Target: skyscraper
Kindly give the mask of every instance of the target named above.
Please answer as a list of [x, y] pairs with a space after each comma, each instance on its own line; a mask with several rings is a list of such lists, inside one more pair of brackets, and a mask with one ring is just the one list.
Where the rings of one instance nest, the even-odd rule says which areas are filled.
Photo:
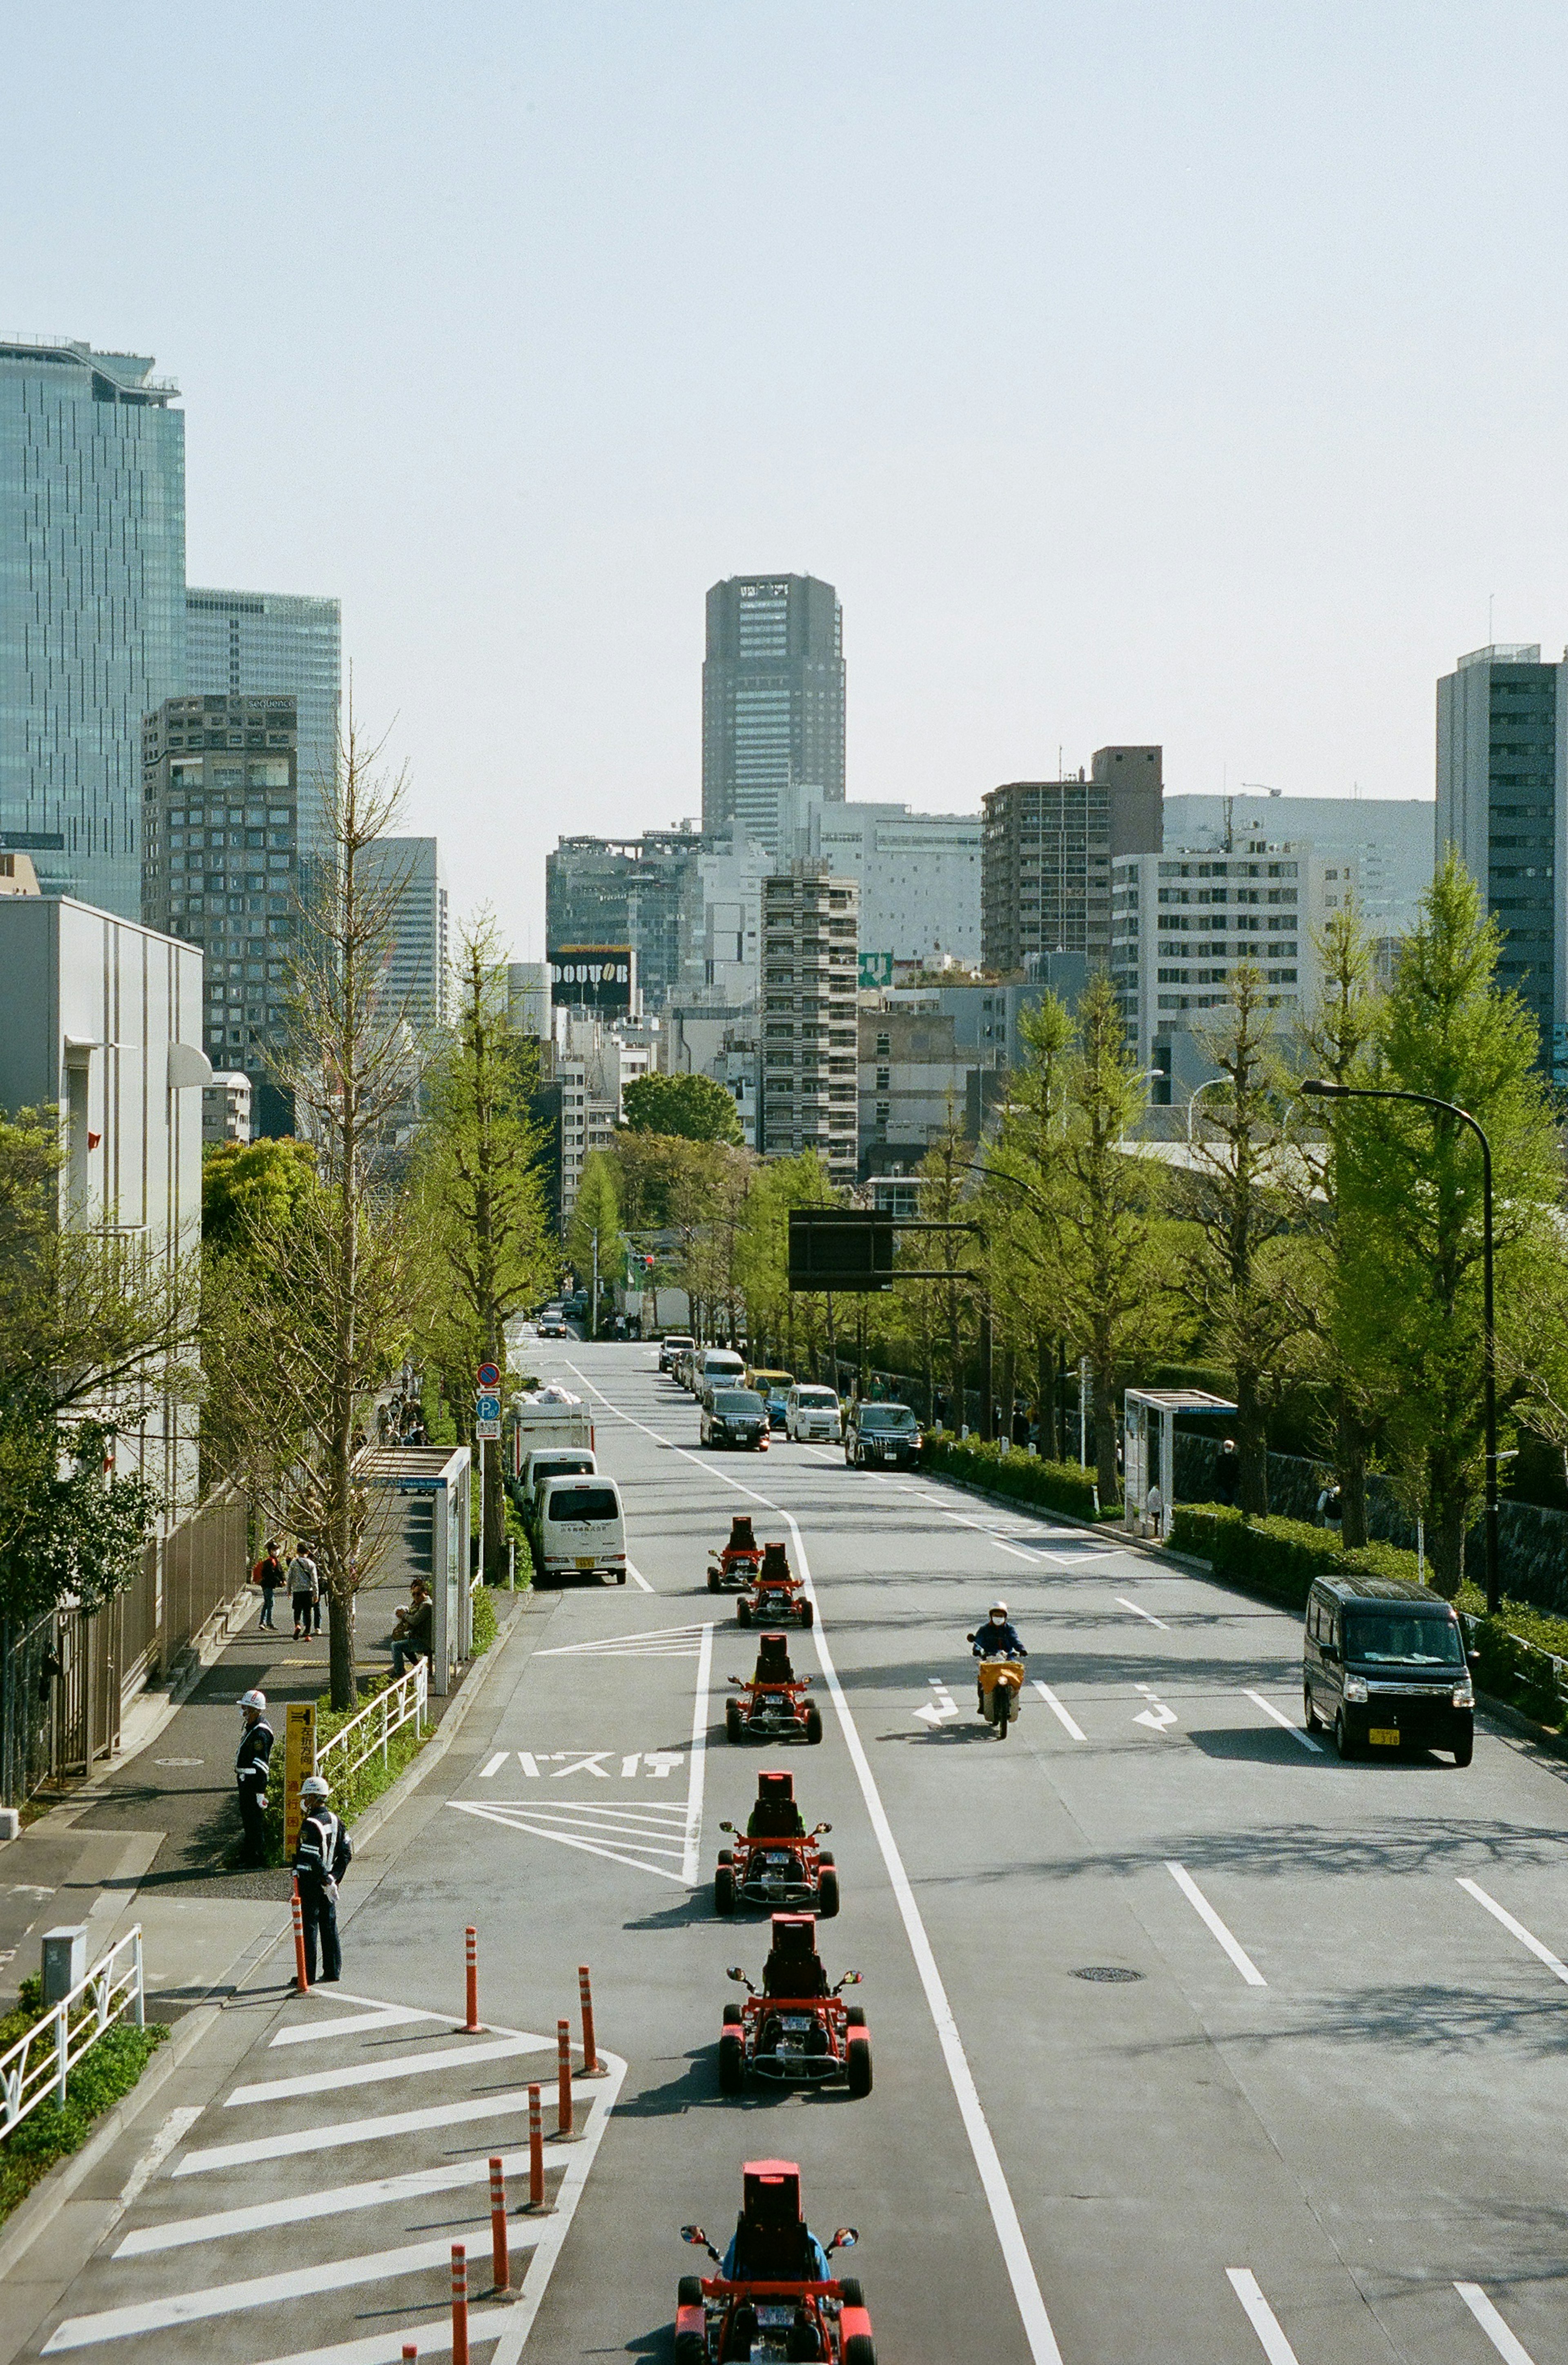
[[709, 589], [703, 688], [703, 830], [711, 835], [736, 821], [775, 854], [792, 851], [780, 833], [794, 831], [791, 789], [815, 785], [831, 803], [845, 797], [845, 678], [841, 609], [834, 586], [808, 576], [728, 577]]
[[1452, 846], [1469, 868], [1505, 937], [1496, 982], [1518, 994], [1540, 1027], [1541, 1061], [1557, 1082], [1568, 1082], [1568, 936], [1562, 884], [1568, 876], [1568, 664], [1541, 663], [1540, 644], [1493, 644], [1462, 656], [1454, 672], [1438, 683], [1436, 854], [1439, 863]]
[[388, 896], [391, 909], [386, 960], [386, 990], [392, 1002], [416, 1027], [431, 1031], [446, 1026], [452, 1014], [448, 893], [435, 837], [398, 837], [375, 839], [362, 857], [365, 882], [375, 894]]
[[341, 609], [336, 599], [193, 588], [186, 590], [186, 689], [198, 693], [293, 698], [297, 714], [297, 766], [300, 845], [308, 855], [322, 851], [326, 837], [325, 793], [335, 769], [342, 678]]
[[185, 686], [185, 420], [172, 382], [153, 379], [151, 357], [95, 352], [83, 342], [0, 341], [0, 838], [32, 854], [43, 884], [137, 922], [140, 915], [141, 727], [143, 717]]

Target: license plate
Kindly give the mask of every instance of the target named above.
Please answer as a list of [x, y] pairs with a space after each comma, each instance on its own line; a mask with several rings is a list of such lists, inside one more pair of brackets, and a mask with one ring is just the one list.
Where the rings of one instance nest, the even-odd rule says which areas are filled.
[[579, 1571], [591, 1571], [595, 1565], [595, 1562], [591, 1556], [577, 1557], [575, 1564]]
[[1368, 1740], [1374, 1745], [1398, 1746], [1402, 1739], [1399, 1728], [1370, 1728]]

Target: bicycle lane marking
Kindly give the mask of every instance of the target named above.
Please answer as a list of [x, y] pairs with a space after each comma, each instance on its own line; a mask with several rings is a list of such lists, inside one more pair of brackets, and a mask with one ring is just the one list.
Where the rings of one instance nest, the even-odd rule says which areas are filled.
[[[675, 1446], [614, 1404], [575, 1366], [567, 1366], [614, 1416], [691, 1461], [694, 1465], [786, 1521], [796, 1549], [801, 1582], [813, 1606], [812, 1633], [823, 1678], [834, 1704], [903, 1923], [1018, 2305], [1034, 2365], [1062, 2365], [1062, 2359], [996, 2145], [982, 2106], [948, 1997], [902, 1856], [826, 1641], [803, 1537], [792, 1512], [686, 1449]], [[495, 2365], [504, 2365], [498, 2350]]]

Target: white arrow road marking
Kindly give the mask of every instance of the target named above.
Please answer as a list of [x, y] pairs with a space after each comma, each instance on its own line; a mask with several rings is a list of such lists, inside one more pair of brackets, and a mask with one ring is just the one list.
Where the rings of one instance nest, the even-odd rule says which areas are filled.
[[1180, 1863], [1167, 1860], [1166, 1868], [1206, 1926], [1236, 1966], [1249, 1985], [1264, 1988], [1267, 1982], [1190, 1875]]
[[1162, 1631], [1170, 1631], [1167, 1623], [1143, 1608], [1137, 1603], [1124, 1597], [1114, 1597], [1117, 1605]]
[[1086, 1742], [1086, 1735], [1052, 1689], [1044, 1681], [1036, 1678], [1033, 1686], [1073, 1740], [1081, 1743]]
[[1176, 1713], [1158, 1698], [1151, 1687], [1140, 1684], [1133, 1687], [1148, 1701], [1148, 1707], [1135, 1715], [1134, 1721], [1151, 1729], [1158, 1733], [1176, 1724], [1178, 1721]]
[[1522, 1924], [1475, 1881], [1467, 1877], [1459, 1877], [1458, 1884], [1480, 1903], [1563, 1983], [1568, 1985], [1568, 1967]]
[[914, 1714], [935, 1729], [945, 1721], [958, 1718], [959, 1710], [947, 1687], [939, 1679], [932, 1678], [930, 1682], [936, 1695], [935, 1702], [928, 1702], [916, 1709]]
[[1456, 2281], [1454, 2288], [1506, 2365], [1532, 2365], [1532, 2359], [1480, 2286], [1473, 2282]]
[[1322, 1746], [1318, 1742], [1270, 1702], [1264, 1696], [1254, 1690], [1247, 1690], [1245, 1694], [1258, 1708], [1306, 1750], [1315, 1754], [1322, 1754]]
[[1227, 2277], [1257, 2335], [1270, 2365], [1298, 2365], [1294, 2350], [1286, 2337], [1250, 2270], [1234, 2268], [1226, 2270]]

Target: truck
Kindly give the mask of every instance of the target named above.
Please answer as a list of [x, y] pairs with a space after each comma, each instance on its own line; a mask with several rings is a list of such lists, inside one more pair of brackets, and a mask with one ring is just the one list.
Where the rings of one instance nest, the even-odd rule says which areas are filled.
[[522, 1390], [512, 1395], [508, 1406], [505, 1422], [505, 1464], [510, 1480], [520, 1481], [528, 1453], [539, 1448], [558, 1446], [594, 1450], [595, 1435], [590, 1407], [564, 1390], [551, 1395]]

